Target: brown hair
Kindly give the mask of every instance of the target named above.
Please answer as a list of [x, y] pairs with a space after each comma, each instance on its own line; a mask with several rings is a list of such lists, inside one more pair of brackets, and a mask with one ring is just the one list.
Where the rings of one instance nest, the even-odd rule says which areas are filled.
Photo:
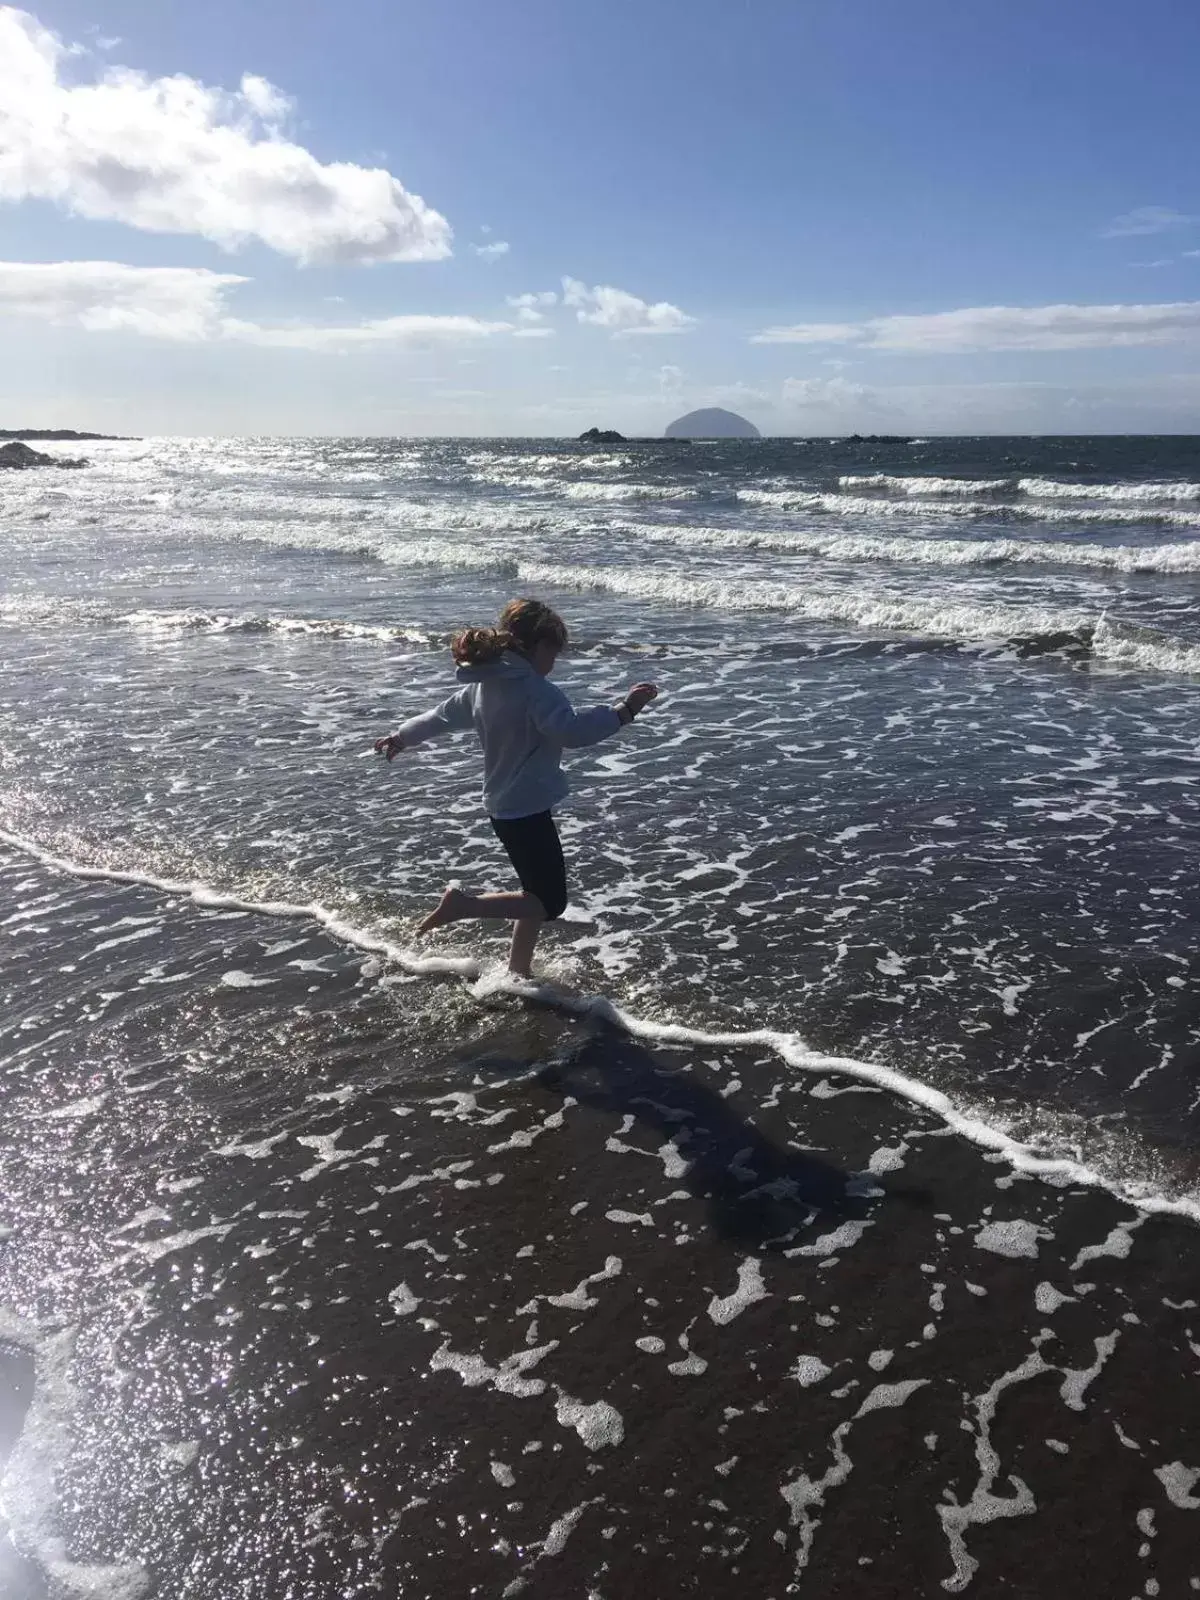
[[480, 665], [497, 660], [505, 650], [514, 650], [528, 657], [541, 642], [551, 643], [558, 652], [566, 648], [568, 637], [566, 626], [555, 611], [540, 601], [524, 598], [512, 600], [502, 609], [497, 628], [483, 627], [466, 628], [452, 639], [452, 651], [455, 661], [461, 665]]

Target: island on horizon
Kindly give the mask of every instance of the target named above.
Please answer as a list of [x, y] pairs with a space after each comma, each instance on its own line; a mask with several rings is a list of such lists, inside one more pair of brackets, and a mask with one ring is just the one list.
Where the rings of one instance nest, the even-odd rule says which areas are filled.
[[668, 424], [664, 432], [664, 437], [670, 439], [720, 439], [727, 438], [758, 439], [762, 437], [759, 429], [747, 419], [722, 408], [714, 407], [694, 410]]

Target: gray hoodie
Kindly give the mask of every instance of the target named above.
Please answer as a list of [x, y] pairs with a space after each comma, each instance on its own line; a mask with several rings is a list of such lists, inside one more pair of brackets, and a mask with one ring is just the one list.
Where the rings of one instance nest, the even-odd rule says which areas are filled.
[[560, 689], [539, 674], [525, 657], [509, 650], [494, 662], [458, 669], [456, 677], [463, 686], [437, 709], [412, 718], [396, 730], [406, 749], [440, 736], [474, 727], [481, 743], [484, 760], [483, 800], [489, 814], [502, 820], [523, 817], [549, 810], [564, 799], [570, 787], [561, 769], [562, 749], [593, 745], [617, 732], [622, 725], [616, 708], [601, 705], [577, 713]]

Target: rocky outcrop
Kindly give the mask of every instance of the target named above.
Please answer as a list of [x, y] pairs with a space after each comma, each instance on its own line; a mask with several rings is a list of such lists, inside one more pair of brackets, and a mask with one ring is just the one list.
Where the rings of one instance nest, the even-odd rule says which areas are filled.
[[39, 467], [52, 467], [81, 468], [90, 464], [84, 459], [72, 459], [44, 454], [19, 441], [14, 441], [0, 446], [0, 468], [23, 469]]
[[603, 430], [593, 427], [583, 433], [579, 437], [579, 442], [594, 444], [617, 444], [627, 442], [624, 436], [615, 430]]
[[666, 427], [664, 437], [674, 439], [711, 439], [730, 438], [757, 439], [762, 436], [756, 426], [741, 416], [721, 408], [706, 408], [693, 411], [675, 420]]
[[0, 439], [48, 441], [108, 441], [129, 442], [130, 436], [119, 436], [77, 431], [72, 429], [0, 429]]

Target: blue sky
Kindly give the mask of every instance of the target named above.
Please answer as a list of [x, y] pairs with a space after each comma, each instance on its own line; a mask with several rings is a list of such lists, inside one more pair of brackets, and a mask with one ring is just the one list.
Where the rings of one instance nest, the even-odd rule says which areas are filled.
[[0, 9], [0, 413], [5, 424], [71, 425], [140, 432], [574, 433], [591, 424], [652, 433], [692, 405], [726, 404], [773, 433], [1200, 431], [1200, 188], [1195, 169], [1200, 8], [1184, 0], [953, 4], [946, 0], [849, 0], [838, 6], [768, 0], [611, 0], [605, 7], [465, 0], [420, 7], [377, 0], [213, 2], [204, 9], [138, 0]]

